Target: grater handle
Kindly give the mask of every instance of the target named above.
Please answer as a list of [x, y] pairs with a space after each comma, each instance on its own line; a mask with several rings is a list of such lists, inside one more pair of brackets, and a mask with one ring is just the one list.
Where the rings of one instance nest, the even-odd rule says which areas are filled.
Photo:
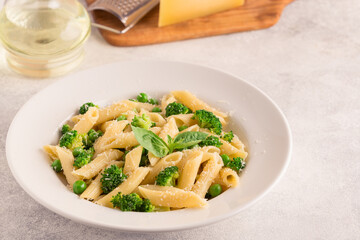
[[125, 28], [122, 30], [115, 29], [111, 27], [100, 24], [93, 22], [91, 22], [91, 25], [94, 27], [104, 30], [112, 32], [116, 34], [123, 34], [127, 32], [127, 31], [131, 29], [132, 26], [129, 26]]

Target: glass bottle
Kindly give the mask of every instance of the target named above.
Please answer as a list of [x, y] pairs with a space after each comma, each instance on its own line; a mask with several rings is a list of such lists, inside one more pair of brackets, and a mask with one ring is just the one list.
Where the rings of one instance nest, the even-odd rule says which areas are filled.
[[6, 0], [3, 8], [0, 13], [0, 40], [6, 50], [6, 58], [9, 65], [16, 72], [33, 77], [48, 77], [61, 75], [77, 67], [82, 60], [83, 56], [83, 45], [90, 34], [90, 20], [86, 9], [77, 0]]

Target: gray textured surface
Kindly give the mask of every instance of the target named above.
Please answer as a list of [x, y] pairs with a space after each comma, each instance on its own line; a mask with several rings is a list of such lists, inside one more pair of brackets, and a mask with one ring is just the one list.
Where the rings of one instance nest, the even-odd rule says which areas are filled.
[[143, 59], [176, 60], [213, 66], [235, 74], [258, 86], [277, 102], [287, 116], [293, 131], [294, 145], [292, 161], [288, 170], [280, 183], [263, 199], [254, 206], [231, 218], [211, 226], [180, 232], [154, 234], [148, 235], [123, 233], [88, 227], [71, 221], [51, 212], [37, 203], [25, 193], [15, 181], [8, 169], [5, 154], [5, 141], [7, 130], [16, 112], [32, 95], [57, 80], [34, 80], [23, 78], [14, 74], [7, 68], [3, 59], [3, 50], [0, 50], [0, 180], [1, 184], [0, 193], [1, 198], [0, 213], [0, 239], [107, 239], [301, 239], [359, 239], [360, 233], [360, 43], [360, 4], [358, 0], [335, 1], [317, 0], [297, 0], [287, 8], [278, 24], [271, 29], [167, 44], [133, 48], [115, 48], [106, 44], [95, 31], [86, 46], [87, 55], [81, 70], [116, 61]]

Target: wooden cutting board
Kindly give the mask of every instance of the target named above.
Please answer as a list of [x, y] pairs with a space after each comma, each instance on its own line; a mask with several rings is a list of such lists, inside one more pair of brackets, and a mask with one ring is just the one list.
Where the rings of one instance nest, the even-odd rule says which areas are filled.
[[[158, 25], [159, 8], [157, 6], [151, 11], [138, 23], [130, 30], [127, 33], [119, 35], [105, 30], [100, 30], [101, 34], [107, 42], [115, 46], [134, 46], [169, 42], [218, 35], [253, 30], [262, 29], [270, 27], [277, 23], [284, 8], [288, 4], [294, 0], [246, 0], [246, 5], [209, 16], [195, 19], [173, 25], [159, 28]], [[93, 14], [95, 22], [117, 29], [121, 29], [121, 22], [113, 15], [104, 11], [94, 11]], [[95, 0], [86, 0], [89, 5]]]

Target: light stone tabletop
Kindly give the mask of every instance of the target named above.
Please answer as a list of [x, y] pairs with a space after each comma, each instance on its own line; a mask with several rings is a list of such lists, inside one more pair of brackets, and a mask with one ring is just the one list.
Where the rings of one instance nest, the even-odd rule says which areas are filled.
[[1, 198], [0, 211], [0, 239], [154, 239], [158, 240], [179, 239], [335, 239], [360, 239], [360, 26], [360, 0], [297, 0], [287, 7], [279, 23], [270, 29], [164, 44], [140, 47], [115, 48], [107, 44], [95, 30], [86, 45], [86, 58], [78, 71], [94, 68], [100, 65], [121, 61], [144, 59], [153, 60], [173, 60], [199, 64], [215, 67], [234, 74], [257, 86], [268, 94], [280, 107], [288, 118], [292, 130], [294, 143], [292, 158], [289, 168], [279, 183], [269, 194], [255, 205], [231, 218], [209, 226], [186, 231], [152, 234], [135, 234], [112, 231], [82, 225], [60, 216], [48, 210], [29, 197], [17, 183], [10, 172], [5, 155], [5, 144], [7, 131], [12, 120], [19, 108], [34, 94], [59, 79], [28, 79], [15, 74], [8, 69], [4, 60], [4, 52], [0, 47], [0, 194]]

